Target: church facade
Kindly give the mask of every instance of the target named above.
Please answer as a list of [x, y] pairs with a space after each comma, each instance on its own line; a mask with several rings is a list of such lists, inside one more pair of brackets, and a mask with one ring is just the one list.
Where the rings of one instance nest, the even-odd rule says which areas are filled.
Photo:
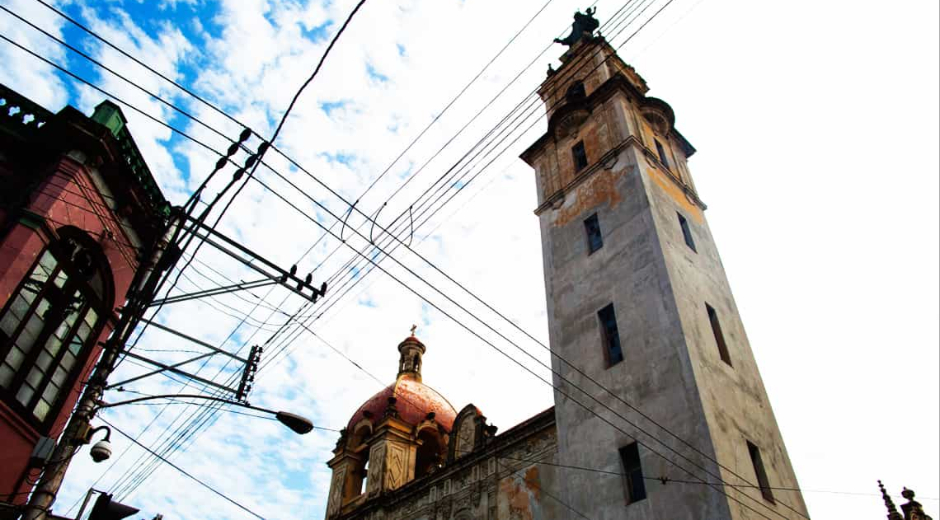
[[500, 434], [473, 404], [458, 410], [422, 381], [420, 365], [427, 348], [413, 335], [401, 343], [397, 381], [358, 408], [342, 434], [329, 464], [333, 471], [326, 519], [642, 519], [683, 520], [809, 517], [749, 344], [687, 164], [695, 149], [675, 128], [675, 115], [668, 103], [648, 95], [646, 82], [602, 37], [593, 35], [597, 24], [592, 12], [577, 14], [559, 70], [551, 70], [538, 91], [547, 110], [548, 130], [521, 155], [535, 171], [554, 378], [555, 406]]

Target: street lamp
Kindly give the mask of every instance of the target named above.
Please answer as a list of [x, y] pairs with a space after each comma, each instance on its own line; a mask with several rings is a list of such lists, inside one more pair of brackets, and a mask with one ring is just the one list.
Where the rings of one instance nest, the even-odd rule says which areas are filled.
[[107, 408], [157, 399], [201, 399], [229, 404], [266, 413], [273, 415], [279, 421], [297, 434], [304, 434], [308, 433], [314, 429], [312, 421], [304, 417], [289, 412], [272, 410], [254, 406], [244, 403], [211, 396], [195, 394], [178, 394], [174, 395], [158, 395], [141, 397], [114, 403], [107, 403], [99, 401], [98, 408]]

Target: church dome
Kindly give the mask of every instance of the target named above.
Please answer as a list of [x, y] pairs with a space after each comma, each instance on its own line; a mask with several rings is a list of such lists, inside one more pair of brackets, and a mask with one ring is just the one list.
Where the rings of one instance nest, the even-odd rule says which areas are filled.
[[398, 349], [400, 353], [399, 372], [395, 382], [377, 393], [369, 399], [354, 413], [347, 426], [348, 431], [354, 431], [356, 425], [363, 419], [367, 419], [375, 423], [380, 421], [385, 415], [389, 407], [389, 398], [395, 398], [394, 406], [399, 418], [412, 426], [416, 426], [428, 418], [429, 413], [433, 413], [435, 421], [449, 433], [452, 429], [457, 413], [454, 407], [434, 389], [422, 383], [421, 368], [421, 359], [427, 348], [412, 334], [398, 345]]
[[436, 391], [423, 383], [407, 377], [399, 377], [397, 381], [377, 393], [363, 404], [352, 417], [347, 427], [349, 431], [353, 431], [355, 425], [365, 418], [369, 419], [374, 422], [383, 417], [388, 406], [388, 399], [392, 397], [396, 398], [395, 406], [399, 414], [399, 418], [413, 426], [419, 424], [427, 418], [428, 413], [433, 412], [435, 421], [449, 433], [456, 417], [456, 410], [447, 400]]

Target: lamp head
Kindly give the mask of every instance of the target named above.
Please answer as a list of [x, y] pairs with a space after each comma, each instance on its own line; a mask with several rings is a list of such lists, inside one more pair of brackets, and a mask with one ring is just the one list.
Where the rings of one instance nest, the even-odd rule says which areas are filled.
[[277, 420], [298, 434], [304, 434], [308, 433], [314, 429], [314, 425], [310, 420], [298, 415], [282, 411], [280, 411], [275, 414]]

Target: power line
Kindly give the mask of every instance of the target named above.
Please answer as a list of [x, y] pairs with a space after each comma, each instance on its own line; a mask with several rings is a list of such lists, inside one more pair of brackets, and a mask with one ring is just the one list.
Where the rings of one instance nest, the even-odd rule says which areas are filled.
[[104, 418], [100, 417], [98, 418], [106, 424], [139, 447], [147, 451], [153, 456], [158, 458], [163, 462], [210, 491], [246, 512], [259, 519], [264, 520], [264, 518], [250, 509], [219, 491], [200, 479], [156, 453], [133, 437], [128, 434]]
[[[660, 11], [662, 10], [661, 8]], [[668, 3], [667, 4], [668, 6]], [[664, 7], [665, 7], [665, 6], [664, 5]], [[657, 12], [657, 14], [658, 14], [658, 13]], [[655, 16], [655, 15], [654, 14], [654, 16]], [[648, 24], [648, 21], [647, 22]], [[645, 24], [644, 25], [645, 27]], [[642, 27], [641, 26], [641, 28], [642, 28]], [[269, 187], [269, 189], [270, 189], [270, 188]]]
[[[223, 210], [223, 214], [224, 212], [226, 210]], [[231, 201], [228, 203], [231, 204]], [[228, 207], [227, 205], [226, 208]], [[221, 219], [221, 214], [220, 217]], [[668, 3], [667, 4], [668, 6]], [[664, 7], [665, 7], [665, 6], [664, 5]], [[658, 14], [658, 13], [657, 12], [657, 14]], [[655, 15], [654, 16], [655, 18]], [[648, 23], [648, 22], [647, 21], [647, 23]], [[645, 27], [645, 24], [644, 25]], [[642, 30], [642, 27], [641, 28]], [[8, 39], [8, 41], [9, 41], [9, 40]], [[237, 196], [237, 193], [236, 194]], [[233, 197], [234, 199], [234, 196]], [[218, 221], [217, 220], [217, 222], [218, 222]], [[197, 248], [198, 250], [198, 247]]]
[[[23, 48], [23, 47], [20, 46], [18, 44], [17, 46], [19, 46], [20, 48]], [[14, 42], [11, 41], [11, 43], [14, 43], [15, 44]], [[7, 41], [10, 41], [10, 40], [7, 39]], [[44, 60], [44, 61], [48, 61], [48, 60]], [[27, 50], [24, 48], [24, 50]], [[42, 59], [41, 56], [40, 59]], [[65, 71], [65, 72], [68, 72], [68, 71]], [[81, 78], [78, 78], [78, 79], [81, 79]], [[35, 53], [33, 53], [35, 55]], [[74, 76], [74, 74], [72, 74]], [[94, 85], [92, 85], [93, 87]], [[97, 88], [96, 86], [95, 88]], [[68, 73], [71, 74], [71, 73]], [[270, 188], [269, 189], [270, 189]]]
[[[210, 228], [213, 232], [224, 215], [255, 173], [271, 143], [275, 142], [298, 99], [305, 89], [317, 76], [334, 46], [345, 31], [366, 0], [360, 0], [349, 14], [340, 28], [329, 43], [312, 73], [296, 92], [279, 122], [271, 138], [260, 145], [257, 152], [248, 159], [251, 163], [246, 162], [247, 178], [238, 188], [222, 209]], [[181, 275], [190, 264], [206, 240], [201, 240], [196, 245], [189, 259], [179, 271], [176, 278], [167, 291], [171, 291], [179, 281]], [[240, 175], [236, 174], [233, 179], [208, 207], [204, 210], [199, 219], [200, 222], [207, 217], [211, 208], [232, 185], [239, 180]], [[192, 242], [194, 235], [190, 236], [185, 244], [178, 244], [182, 253]], [[191, 200], [196, 200], [199, 190], [192, 195]], [[155, 311], [154, 316], [163, 307], [162, 303]], [[161, 287], [168, 277], [161, 281]], [[203, 185], [207, 183], [209, 179], [207, 178]]]
[[[725, 469], [729, 471], [736, 476], [747, 482], [747, 479], [738, 475], [732, 471], [722, 465], [716, 460], [704, 453], [700, 450], [686, 441], [669, 430], [649, 417], [648, 415], [644, 414], [626, 401], [621, 398], [598, 383], [593, 379], [588, 376], [582, 371], [556, 354], [552, 353], [554, 355], [555, 355], [564, 361], [570, 366], [580, 373], [582, 376], [586, 377], [612, 395], [635, 411], [636, 411], [641, 414], [644, 418], [648, 420], [674, 437], [684, 444], [701, 454], [713, 462], [714, 462]], [[671, 3], [671, 0], [665, 4], [649, 19], [640, 26], [627, 40], [628, 42], [634, 36], [641, 30], [664, 9]], [[491, 307], [474, 295], [476, 299], [482, 303], [484, 303], [488, 308], [494, 312], [497, 312], [498, 315], [500, 313]], [[784, 503], [782, 503], [784, 506], [792, 510], [798, 514], [803, 514], [798, 511], [794, 510], [793, 508], [788, 505]], [[507, 321], [508, 321], [514, 325], [516, 325], [510, 320], [509, 320], [504, 316], [500, 314], [501, 317]], [[551, 352], [551, 351], [548, 347], [543, 344], [542, 345], [539, 341], [540, 344]], [[472, 295], [474, 294], [468, 290], [464, 289], [465, 291]], [[456, 283], [457, 282], [448, 276], [448, 279]], [[526, 332], [517, 326], [516, 327], [516, 328], [525, 333]], [[527, 333], [526, 333], [530, 338], [536, 341], [532, 336]], [[269, 190], [276, 194], [271, 188], [266, 186]], [[363, 258], [372, 261], [367, 257], [363, 256]], [[457, 303], [450, 299], [451, 303], [452, 303], [456, 304]], [[588, 394], [582, 390], [582, 389], [578, 388], [580, 390], [586, 394]], [[447, 296], [442, 293], [441, 294], [446, 298]], [[331, 214], [335, 219], [336, 217], [337, 216]], [[446, 276], [447, 276], [446, 273], [440, 272]], [[382, 250], [381, 249], [381, 248], [376, 247], [376, 249]], [[404, 267], [404, 265], [399, 262], [398, 263]], [[388, 254], [386, 251], [386, 256], [388, 256]], [[434, 265], [429, 263], [429, 265]], [[555, 375], [559, 375], [561, 374], [557, 374]], [[399, 242], [401, 242], [400, 239]], [[492, 327], [491, 330], [493, 330]], [[495, 329], [494, 332], [496, 332]], [[497, 334], [499, 334], [498, 331]], [[523, 352], [525, 352], [524, 349]], [[530, 357], [532, 357], [531, 354]], [[625, 41], [624, 44], [626, 43]], [[621, 46], [623, 45], [622, 43]]]
[[[450, 181], [446, 182], [441, 182], [451, 171], [456, 172], [450, 177], [452, 178], [456, 177], [459, 165], [470, 156], [470, 161], [477, 157], [482, 153], [486, 146], [481, 149], [472, 156], [470, 154], [495, 132], [498, 127], [509, 121], [509, 124], [514, 125], [518, 127], [522, 125], [522, 122], [517, 122], [522, 114], [528, 113], [524, 119], [527, 119], [533, 115], [535, 115], [538, 108], [537, 103], [537, 97], [536, 95], [538, 88], [530, 94], [504, 117], [497, 125], [497, 127], [490, 131], [459, 160], [418, 197], [414, 203], [409, 208], [414, 207], [418, 201], [422, 198], [436, 186], [437, 187], [432, 194], [432, 196], [440, 191], [440, 187], [450, 184]], [[624, 21], [626, 21], [630, 14], [636, 11], [636, 8], [629, 12], [625, 12], [626, 16], [618, 22], [615, 20], [622, 14], [632, 1], [630, 0], [623, 5], [612, 17], [605, 26], [611, 25], [615, 30], [621, 26]], [[391, 236], [390, 240], [401, 240], [397, 238], [397, 231], [401, 226], [396, 228], [395, 225], [406, 212], [402, 212], [388, 227], [381, 227], [382, 231]], [[521, 134], [508, 145], [504, 148], [503, 152], [501, 152], [485, 166], [465, 184], [459, 187], [456, 191], [459, 192], [468, 185], [503, 153], [523, 135]], [[363, 261], [354, 255], [352, 259], [345, 264], [341, 269], [341, 271], [347, 269], [351, 265], [363, 265]], [[574, 73], [576, 74], [587, 65], [590, 63], [589, 61], [583, 57], [579, 57], [580, 63]], [[514, 120], [511, 116], [518, 111], [520, 107], [524, 106], [526, 102], [530, 97], [533, 101], [529, 103], [528, 108], [524, 109]], [[428, 220], [434, 216], [446, 203], [453, 199], [456, 193], [450, 197], [450, 198], [429, 216], [426, 220]], [[339, 274], [340, 270], [337, 273], [329, 278], [331, 285], [334, 285], [335, 278]], [[513, 132], [510, 129], [510, 133], [503, 137], [497, 144], [497, 146], [503, 142]], [[433, 205], [443, 197], [443, 192], [436, 199], [428, 204]], [[539, 120], [537, 117], [533, 122], [523, 133], [533, 127]], [[334, 286], [333, 292], [344, 289], [344, 286], [336, 287]], [[367, 217], [366, 222], [372, 221], [375, 226], [375, 219], [371, 217]], [[492, 154], [492, 149], [484, 155], [484, 159], [488, 157]], [[419, 213], [418, 218], [420, 219], [423, 214], [427, 211], [422, 209]], [[332, 305], [331, 303], [327, 303], [327, 309], [320, 312], [327, 312]], [[612, 36], [614, 39], [624, 29], [621, 29]], [[496, 133], [494, 139], [499, 138], [503, 131]], [[597, 64], [588, 74], [599, 68], [600, 64]], [[521, 72], [512, 80], [515, 81], [522, 74]], [[509, 85], [507, 85], [497, 96], [501, 95]], [[489, 106], [496, 99], [495, 97], [486, 105]], [[460, 182], [466, 176], [466, 173], [460, 177], [462, 179], [456, 182]], [[636, 19], [643, 11], [641, 11], [630, 23]], [[534, 59], [526, 68], [530, 67], [535, 61]], [[394, 230], [390, 233], [387, 228], [391, 228]], [[401, 244], [395, 244], [396, 249]], [[338, 244], [337, 249], [341, 248], [342, 246]], [[483, 111], [477, 113], [477, 117], [482, 112]], [[368, 245], [365, 249], [371, 249]], [[370, 243], [374, 244], [370, 238]], [[552, 90], [559, 87], [555, 86]], [[563, 102], [560, 99], [558, 103]], [[596, 51], [593, 55], [597, 55]], [[401, 225], [405, 225], [403, 221]], [[469, 173], [470, 169], [466, 171]], [[352, 270], [347, 272], [353, 272]], [[469, 165], [469, 160], [467, 164]], [[574, 66], [575, 64], [570, 65]]]
[[[316, 244], [315, 242], [314, 247]], [[547, 4], [546, 3], [546, 5], [547, 5]], [[544, 7], [543, 8], [544, 10]], [[533, 16], [533, 18], [534, 18], [534, 17]], [[521, 31], [520, 30], [520, 32], [521, 32]], [[482, 71], [481, 72], [482, 74]], [[458, 97], [459, 97], [459, 96], [458, 95]], [[325, 235], [324, 234], [324, 236], [325, 236]], [[321, 238], [322, 238], [322, 237], [321, 236]], [[318, 240], [318, 242], [319, 242], [319, 241]], [[311, 248], [312, 250], [312, 247]], [[139, 336], [138, 335], [138, 337], [139, 337]]]
[[[612, 476], [625, 477], [630, 475], [622, 472], [573, 465], [569, 465], [530, 459], [521, 459], [497, 455], [497, 458], [507, 460], [525, 462], [564, 469], [569, 469]], [[752, 485], [738, 485], [741, 487], [779, 491], [792, 491], [804, 493], [815, 493], [834, 494], [854, 496], [859, 496], [880, 497], [881, 495], [876, 493], [854, 492], [845, 491], [808, 489], [796, 487], [783, 487]], [[650, 476], [642, 476], [644, 480], [661, 482], [664, 485], [672, 483], [695, 485], [707, 485], [710, 484], [706, 482], [683, 480], [665, 476], [652, 477]], [[929, 500], [940, 500], [936, 498], [922, 497], [918, 496], [918, 499]]]

